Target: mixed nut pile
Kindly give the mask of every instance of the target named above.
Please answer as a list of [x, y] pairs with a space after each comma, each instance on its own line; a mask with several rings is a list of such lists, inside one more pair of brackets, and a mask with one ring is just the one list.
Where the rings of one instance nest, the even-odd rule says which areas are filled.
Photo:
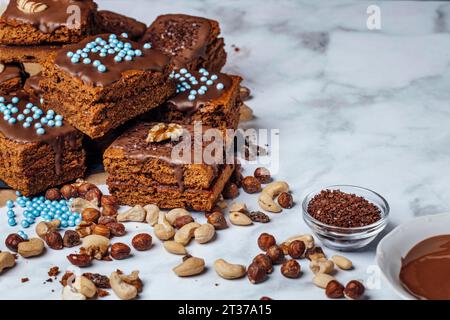
[[[189, 254], [187, 247], [192, 240], [200, 244], [206, 244], [213, 240], [217, 231], [228, 228], [228, 223], [222, 210], [229, 208], [229, 221], [236, 226], [250, 226], [255, 222], [266, 223], [270, 221], [269, 216], [261, 211], [249, 211], [244, 203], [235, 202], [229, 205], [223, 200], [219, 201], [213, 211], [204, 213], [208, 221], [202, 224], [195, 221], [194, 217], [187, 209], [177, 208], [164, 213], [154, 204], [143, 206], [137, 205], [123, 212], [118, 212], [119, 206], [115, 196], [104, 195], [96, 185], [83, 181], [78, 181], [73, 184], [65, 185], [60, 189], [52, 188], [46, 192], [45, 198], [49, 200], [70, 199], [70, 208], [72, 212], [80, 212], [82, 220], [74, 230], [67, 229], [62, 235], [59, 231], [60, 220], [38, 222], [35, 230], [38, 237], [25, 239], [18, 234], [10, 234], [5, 241], [7, 248], [25, 258], [38, 256], [44, 253], [46, 247], [53, 250], [78, 247], [78, 251], [66, 256], [71, 264], [81, 268], [90, 266], [96, 261], [122, 260], [129, 257], [133, 249], [139, 251], [151, 250], [153, 238], [149, 233], [138, 233], [129, 244], [113, 240], [126, 234], [125, 222], [135, 222], [146, 223], [153, 227], [154, 236], [161, 241], [166, 251], [172, 254], [183, 256], [179, 265], [174, 266], [173, 271], [178, 277], [188, 277], [198, 275], [205, 271], [205, 260]], [[224, 259], [217, 259], [213, 265], [216, 272], [220, 277], [230, 280], [247, 276], [251, 283], [256, 284], [264, 281], [274, 269], [274, 265], [281, 264], [281, 273], [288, 278], [297, 278], [301, 276], [301, 264], [296, 260], [305, 258], [310, 260], [310, 268], [315, 274], [313, 281], [317, 286], [326, 289], [326, 295], [331, 298], [339, 298], [345, 296], [355, 299], [363, 296], [364, 286], [358, 281], [351, 281], [344, 287], [331, 274], [335, 272], [335, 265], [344, 270], [352, 269], [352, 262], [340, 255], [327, 259], [321, 248], [316, 246], [312, 235], [303, 235], [290, 238], [278, 245], [274, 237], [266, 232], [258, 237], [258, 246], [264, 252], [256, 256], [248, 267], [230, 262]], [[139, 271], [133, 271], [128, 275], [117, 269], [108, 276], [92, 273], [74, 274], [67, 271], [60, 281], [63, 285], [62, 298], [67, 300], [80, 299], [89, 299], [109, 295], [107, 289], [111, 289], [120, 299], [134, 299], [142, 290], [143, 284], [139, 277]], [[240, 187], [247, 193], [259, 193], [258, 203], [263, 211], [277, 213], [293, 207], [294, 202], [287, 183], [282, 181], [272, 181], [270, 173], [266, 168], [257, 168], [252, 176], [243, 177], [239, 168], [223, 192], [223, 199], [232, 199], [238, 197]], [[15, 265], [16, 257], [13, 253], [0, 252], [0, 272]]]

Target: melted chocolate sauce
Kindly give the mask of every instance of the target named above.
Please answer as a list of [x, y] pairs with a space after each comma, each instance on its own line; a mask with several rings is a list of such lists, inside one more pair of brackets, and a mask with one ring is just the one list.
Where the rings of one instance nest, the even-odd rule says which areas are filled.
[[413, 295], [419, 299], [450, 300], [450, 234], [444, 235], [435, 236], [424, 240], [415, 245], [402, 260], [402, 265], [399, 277], [403, 286]]

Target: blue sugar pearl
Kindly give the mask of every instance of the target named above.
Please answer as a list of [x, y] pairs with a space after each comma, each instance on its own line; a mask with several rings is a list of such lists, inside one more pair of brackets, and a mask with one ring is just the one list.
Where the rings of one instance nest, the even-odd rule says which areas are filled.
[[19, 109], [17, 107], [13, 107], [12, 109], [11, 107], [11, 113], [18, 113]]
[[97, 67], [98, 71], [102, 73], [105, 72], [106, 72], [106, 66], [105, 66], [102, 64]]
[[81, 219], [79, 218], [75, 220], [75, 224], [78, 225], [81, 223]]
[[32, 125], [28, 122], [24, 122], [26, 123], [23, 123], [23, 127], [26, 128], [28, 128]]
[[22, 195], [23, 194], [19, 191], [17, 191], [15, 192], [16, 196], [21, 197]]
[[198, 91], [199, 96], [200, 95], [204, 95], [205, 93], [206, 92], [200, 89]]
[[87, 58], [88, 56], [88, 54], [86, 53], [82, 53], [81, 56], [83, 58]]
[[195, 98], [195, 95], [189, 95], [188, 98], [188, 100], [192, 101], [195, 100], [196, 96]]
[[63, 120], [63, 116], [61, 115], [56, 115], [55, 118], [56, 121], [62, 121]]
[[91, 51], [93, 53], [97, 53], [99, 50], [96, 48], [92, 48]]
[[199, 72], [202, 73], [206, 72], [206, 69], [205, 68], [201, 68], [200, 67]]
[[42, 128], [40, 128], [36, 130], [36, 133], [39, 135], [44, 135], [45, 134], [45, 130]]
[[144, 49], [151, 49], [151, 47], [152, 47], [150, 43], [145, 43], [143, 46]]
[[9, 124], [15, 124], [17, 122], [16, 118], [10, 118], [8, 121]]
[[29, 116], [30, 117], [27, 117], [25, 121], [28, 122], [32, 122], [34, 120], [33, 117]]
[[98, 55], [101, 57], [105, 57], [108, 55], [106, 53], [102, 52]]
[[206, 91], [208, 90], [207, 86], [203, 85], [200, 87], [201, 90]]
[[48, 119], [46, 117], [42, 117], [40, 121], [41, 121], [42, 124], [47, 124], [48, 123]]
[[20, 101], [18, 97], [13, 97], [11, 101], [12, 101], [12, 103], [16, 104]]
[[188, 72], [186, 68], [181, 68], [183, 69], [180, 69], [179, 73], [180, 71], [180, 74], [184, 74]]
[[100, 41], [99, 45], [104, 47], [105, 45], [106, 47], [107, 43], [105, 40], [101, 40], [103, 41]]
[[124, 58], [126, 56], [126, 52], [124, 51], [120, 51], [118, 54], [119, 57]]
[[77, 55], [80, 55], [84, 52], [80, 49], [78, 49], [76, 52]]
[[13, 218], [9, 218], [8, 221], [8, 225], [11, 226], [15, 226], [17, 223], [15, 219]]
[[12, 117], [10, 115], [6, 115], [2, 118], [6, 121], [10, 121], [8, 120]]
[[73, 221], [69, 221], [68, 224], [69, 227], [74, 227], [75, 225], [75, 221], [71, 220]]
[[32, 117], [35, 121], [36, 120], [40, 118], [42, 116], [40, 114], [36, 113], [34, 113]]
[[132, 61], [133, 59], [133, 57], [129, 55], [128, 54], [125, 58], [126, 61]]
[[213, 83], [213, 81], [211, 80], [209, 80], [207, 81], [206, 82], [207, 85], [212, 85]]
[[36, 112], [37, 109], [38, 111], [38, 107], [37, 106], [33, 106], [31, 109], [32, 112]]
[[70, 217], [68, 215], [64, 213], [64, 214], [61, 215], [61, 218], [64, 220], [66, 220]]
[[122, 57], [118, 56], [115, 56], [114, 59], [114, 61], [119, 62], [123, 61], [122, 60]]
[[100, 43], [103, 39], [99, 37], [98, 36], [95, 40], [96, 43]]
[[35, 220], [36, 219], [29, 217], [31, 218], [27, 218], [26, 220], [30, 225], [33, 224], [34, 224]]
[[212, 80], [213, 80], [213, 81], [218, 79], [218, 76], [217, 75], [213, 75], [209, 78]]
[[182, 92], [186, 91], [186, 88], [180, 88], [179, 92], [180, 91]]
[[127, 33], [123, 33], [122, 32], [121, 37], [126, 38], [128, 38], [128, 34]]
[[22, 220], [21, 223], [22, 227], [25, 228], [29, 228], [30, 225], [28, 221], [24, 220]]
[[203, 76], [200, 78], [201, 83], [202, 82], [206, 82], [208, 80], [207, 77]]
[[61, 227], [63, 228], [67, 228], [68, 226], [68, 222], [64, 220], [62, 220], [61, 223]]
[[54, 127], [55, 125], [55, 121], [53, 120], [49, 120], [47, 125], [50, 127]]
[[41, 115], [44, 113], [41, 109], [37, 109], [36, 111], [35, 109], [35, 113]]
[[106, 44], [106, 46], [105, 44], [103, 48], [106, 50], [107, 53], [107, 50], [111, 48], [110, 45]]
[[186, 79], [186, 78], [182, 76], [182, 77], [179, 78], [179, 81], [185, 81]]
[[3, 103], [5, 102], [5, 98], [4, 97], [0, 97], [0, 102]]
[[95, 47], [95, 43], [90, 42], [90, 44], [89, 42], [86, 46], [87, 49], [93, 49], [91, 48]]
[[55, 121], [55, 126], [58, 127], [62, 127], [63, 125], [62, 121]]
[[117, 35], [115, 34], [110, 34], [109, 37], [111, 39], [117, 39]]
[[24, 111], [23, 109], [23, 114], [25, 114], [26, 115], [31, 113], [31, 110], [29, 109], [25, 109]]
[[6, 205], [8, 208], [14, 208], [14, 201], [10, 200], [7, 200]]
[[95, 67], [98, 67], [101, 63], [99, 60], [95, 60], [93, 63], [94, 68]]
[[91, 59], [87, 58], [85, 58], [84, 60], [83, 58], [83, 63], [86, 64], [90, 64], [91, 63]]
[[218, 83], [216, 86], [216, 87], [218, 90], [222, 90], [224, 87], [225, 86], [221, 83]]
[[142, 56], [142, 51], [138, 49], [134, 51], [134, 54], [137, 56]]
[[30, 102], [26, 104], [26, 108], [29, 109], [31, 109], [34, 105]]
[[209, 72], [205, 70], [203, 73], [204, 76], [208, 76], [209, 74]]
[[127, 53], [127, 55], [131, 56], [135, 56], [135, 52], [132, 50], [128, 50]]
[[83, 49], [83, 54], [85, 54], [86, 52], [86, 54], [90, 52], [90, 48], [87, 48], [87, 47]]
[[8, 210], [7, 213], [8, 218], [14, 218], [16, 216], [14, 211], [12, 210]]
[[192, 81], [191, 84], [194, 85], [198, 85], [198, 81], [194, 80], [196, 81]]
[[182, 76], [178, 73], [177, 72], [174, 76], [176, 80], [177, 79], [181, 77]]
[[190, 93], [192, 95], [196, 95], [197, 93], [197, 91], [195, 90], [191, 90]]
[[114, 50], [114, 52], [120, 52], [121, 50], [121, 48], [117, 47], [115, 47]]
[[132, 44], [128, 42], [124, 44], [124, 48], [129, 49], [133, 48], [132, 47]]
[[107, 53], [112, 55], [113, 53], [114, 55], [116, 51], [113, 49], [108, 49], [108, 52]]
[[193, 76], [191, 76], [191, 78], [190, 76], [188, 80], [192, 82], [197, 80], [196, 79], [194, 76]]
[[34, 128], [39, 129], [37, 128], [42, 128], [42, 124], [40, 123], [35, 123], [34, 126]]
[[73, 57], [71, 58], [71, 62], [75, 64], [78, 63], [79, 63], [79, 58]]

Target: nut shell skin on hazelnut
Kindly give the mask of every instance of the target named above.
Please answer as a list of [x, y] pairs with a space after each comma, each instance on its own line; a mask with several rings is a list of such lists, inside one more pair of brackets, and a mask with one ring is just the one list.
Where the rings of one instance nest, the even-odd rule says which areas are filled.
[[[79, 42], [86, 37], [95, 33], [95, 14], [97, 10], [97, 6], [95, 2], [91, 0], [78, 1], [76, 0], [61, 0], [57, 1], [49, 0], [39, 0], [37, 5], [32, 6], [28, 5], [31, 0], [10, 0], [6, 9], [0, 18], [0, 60], [10, 62], [12, 61], [42, 63], [53, 56], [56, 51], [61, 48], [61, 45]], [[74, 24], [74, 19], [70, 19], [70, 13], [74, 13], [74, 5], [79, 9], [79, 24]]]
[[[185, 162], [180, 159], [172, 159], [172, 150], [180, 144], [189, 145], [187, 152], [191, 154], [191, 159], [194, 159], [194, 127], [189, 125], [182, 125], [183, 134], [176, 142], [170, 139], [158, 142], [147, 142], [150, 130], [160, 124], [154, 123], [138, 123], [115, 141], [106, 151], [104, 155], [104, 165], [108, 174], [107, 183], [110, 193], [116, 197], [120, 203], [133, 206], [138, 204], [143, 205], [150, 203], [156, 204], [159, 208], [191, 208], [198, 211], [211, 211], [214, 205], [231, 175], [235, 164], [225, 164], [217, 163], [207, 164], [203, 162], [199, 163]], [[208, 146], [210, 142], [203, 142], [202, 150]]]
[[147, 45], [140, 44], [114, 34], [104, 34], [86, 38], [80, 43], [66, 46], [58, 52], [54, 60], [44, 63], [42, 72], [43, 78], [39, 83], [42, 89], [44, 101], [50, 103], [55, 101], [55, 111], [63, 115], [70, 124], [93, 139], [103, 137], [112, 130], [159, 105], [174, 93], [175, 85], [169, 77], [170, 72], [169, 58], [160, 52], [151, 48]]
[[[0, 119], [0, 178], [12, 188], [20, 191], [26, 196], [37, 194], [51, 187], [60, 185], [83, 176], [85, 171], [85, 153], [82, 146], [83, 135], [71, 126], [64, 119], [57, 125], [53, 125], [59, 121], [52, 120], [52, 126], [42, 123], [42, 119], [51, 111], [44, 112], [38, 100], [21, 91], [13, 95], [1, 96], [0, 110], [2, 113]], [[39, 130], [34, 127], [38, 123], [43, 125]], [[56, 119], [59, 114], [55, 113], [52, 119]], [[37, 119], [32, 118], [36, 114]], [[31, 105], [36, 112], [32, 110]]]

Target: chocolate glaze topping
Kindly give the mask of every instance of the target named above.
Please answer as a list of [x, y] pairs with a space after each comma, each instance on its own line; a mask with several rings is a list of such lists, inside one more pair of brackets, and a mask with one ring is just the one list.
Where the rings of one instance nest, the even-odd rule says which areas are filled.
[[[37, 134], [33, 125], [27, 129], [22, 126], [22, 122], [18, 122], [14, 124], [10, 124], [2, 118], [0, 118], [0, 133], [9, 139], [19, 143], [39, 142], [48, 144], [52, 147], [55, 153], [55, 170], [58, 175], [62, 172], [62, 158], [64, 143], [66, 138], [72, 148], [76, 148], [76, 141], [78, 134], [74, 128], [65, 123], [60, 127], [45, 127], [46, 133], [42, 135]], [[22, 113], [27, 103], [30, 102], [38, 106], [40, 105], [37, 98], [30, 97], [29, 95], [22, 91], [11, 95], [3, 96], [5, 99], [5, 104], [9, 103], [13, 97], [17, 97], [21, 100], [16, 104], [19, 110], [18, 114]], [[36, 119], [33, 124], [37, 121]]]
[[90, 13], [97, 8], [96, 4], [91, 0], [29, 0], [32, 1], [41, 3], [47, 6], [45, 10], [38, 12], [26, 13], [18, 9], [17, 1], [14, 0], [9, 2], [7, 8], [1, 18], [8, 23], [15, 24], [20, 23], [33, 25], [43, 33], [52, 33], [58, 28], [67, 26], [72, 12], [69, 7], [75, 5], [80, 8], [80, 23], [85, 24]]
[[25, 83], [24, 89], [28, 92], [31, 93], [31, 91], [34, 95], [39, 96], [42, 94], [42, 91], [39, 84], [40, 81], [43, 77], [41, 72], [39, 72], [39, 73], [29, 78]]
[[11, 62], [13, 63], [2, 64], [4, 65], [4, 69], [3, 70], [0, 74], [0, 83], [8, 81], [12, 79], [19, 78], [23, 81], [28, 75], [25, 71], [23, 65], [20, 63]]
[[[191, 84], [191, 89], [179, 93], [170, 99], [166, 102], [169, 107], [172, 107], [181, 112], [192, 113], [200, 109], [204, 106], [211, 101], [219, 98], [231, 87], [232, 83], [232, 79], [228, 75], [221, 73], [217, 73], [218, 79], [214, 81], [214, 85], [207, 86], [208, 89], [205, 94], [201, 95], [196, 95], [196, 98], [193, 100], [189, 100], [190, 90], [197, 90], [206, 83], [199, 81], [198, 80], [198, 84], [194, 85]], [[200, 79], [202, 75], [197, 72], [192, 72], [190, 73], [198, 79]], [[219, 91], [216, 86], [218, 83], [222, 83], [225, 87]]]
[[93, 61], [98, 60], [107, 67], [107, 71], [102, 73], [92, 64], [85, 64], [81, 61], [77, 63], [71, 62], [71, 58], [67, 56], [68, 51], [74, 52], [85, 47], [89, 43], [94, 41], [99, 37], [108, 42], [109, 33], [101, 35], [89, 37], [77, 44], [66, 46], [58, 52], [55, 61], [55, 65], [62, 70], [72, 76], [80, 78], [87, 85], [99, 87], [105, 87], [121, 79], [126, 72], [135, 70], [144, 71], [151, 71], [162, 72], [167, 66], [169, 62], [169, 58], [165, 55], [158, 51], [153, 49], [144, 49], [142, 45], [125, 38], [117, 37], [118, 40], [130, 43], [134, 50], [138, 49], [142, 51], [142, 56], [134, 56], [132, 61], [125, 61], [117, 62], [114, 60], [115, 54], [109, 54], [105, 57], [101, 57], [98, 53], [89, 52], [89, 58]]
[[415, 245], [402, 260], [402, 265], [399, 277], [403, 286], [412, 294], [420, 299], [446, 300], [450, 300], [450, 234], [435, 236], [424, 240]]
[[155, 48], [173, 57], [172, 62], [177, 68], [182, 67], [192, 60], [200, 57], [205, 58], [208, 45], [213, 37], [211, 33], [212, 29], [209, 20], [204, 18], [180, 14], [160, 15], [151, 25], [144, 36], [142, 41], [150, 41]]

